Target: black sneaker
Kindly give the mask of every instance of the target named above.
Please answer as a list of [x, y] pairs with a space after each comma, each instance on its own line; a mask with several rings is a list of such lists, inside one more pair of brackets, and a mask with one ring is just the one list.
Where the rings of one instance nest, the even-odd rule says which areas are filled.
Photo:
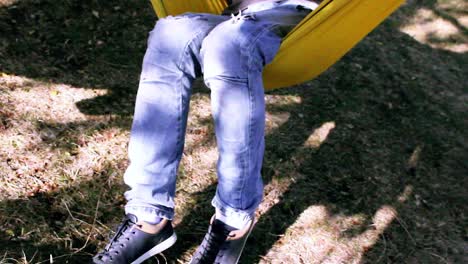
[[243, 229], [239, 230], [226, 224], [219, 220], [212, 218], [212, 222], [201, 244], [196, 251], [190, 263], [191, 264], [211, 264], [215, 263], [226, 264], [234, 264], [238, 263], [247, 239], [253, 227], [253, 220]]
[[142, 231], [137, 227], [142, 227], [137, 224], [137, 217], [131, 214], [128, 214], [118, 228], [115, 234], [103, 251], [97, 254], [93, 259], [93, 263], [100, 264], [110, 263], [121, 264], [138, 264], [172, 246], [175, 242], [177, 238], [170, 221], [164, 219], [157, 227], [161, 229], [155, 234], [150, 234]]

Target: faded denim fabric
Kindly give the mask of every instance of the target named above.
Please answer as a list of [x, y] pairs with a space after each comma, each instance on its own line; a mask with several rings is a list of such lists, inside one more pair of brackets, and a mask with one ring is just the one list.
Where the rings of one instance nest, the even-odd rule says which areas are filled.
[[153, 222], [159, 217], [172, 219], [174, 215], [174, 201], [177, 169], [183, 152], [192, 81], [203, 74], [205, 83], [211, 90], [211, 103], [219, 155], [217, 166], [218, 182], [216, 194], [212, 202], [217, 211], [234, 223], [241, 223], [250, 220], [262, 199], [263, 185], [260, 173], [264, 150], [265, 105], [262, 72], [264, 66], [272, 61], [277, 52], [283, 37], [311, 11], [297, 6], [299, 5], [314, 8], [315, 4], [304, 0], [263, 1], [252, 5], [242, 12], [233, 16], [189, 13], [159, 20], [150, 35], [142, 69], [129, 145], [129, 157], [131, 162], [124, 176], [125, 183], [131, 188], [124, 194], [127, 200], [126, 213], [133, 213], [141, 220]]

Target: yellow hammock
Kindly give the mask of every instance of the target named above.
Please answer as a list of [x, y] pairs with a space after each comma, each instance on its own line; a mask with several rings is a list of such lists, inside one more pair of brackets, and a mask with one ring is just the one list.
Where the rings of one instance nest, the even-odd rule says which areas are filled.
[[[325, 0], [284, 38], [281, 46], [273, 62], [265, 67], [263, 75], [265, 89], [272, 89], [294, 85], [314, 78], [330, 67], [389, 15], [400, 6], [404, 0]], [[175, 15], [187, 12], [195, 12], [220, 14], [226, 6], [226, 0], [150, 0], [159, 19], [169, 15]]]

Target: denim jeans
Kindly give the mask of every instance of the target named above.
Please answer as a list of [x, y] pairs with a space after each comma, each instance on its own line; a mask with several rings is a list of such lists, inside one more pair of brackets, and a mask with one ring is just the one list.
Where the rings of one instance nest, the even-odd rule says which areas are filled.
[[129, 144], [130, 165], [124, 176], [125, 183], [131, 188], [124, 194], [127, 200], [126, 213], [135, 214], [141, 221], [154, 222], [159, 218], [173, 219], [174, 213], [174, 201], [177, 169], [182, 156], [192, 82], [202, 74], [206, 85], [211, 91], [211, 104], [219, 156], [217, 164], [218, 186], [212, 203], [216, 210], [232, 222], [242, 223], [252, 219], [255, 211], [262, 199], [263, 185], [260, 172], [262, 164], [264, 148], [265, 107], [262, 74], [263, 67], [272, 61], [277, 52], [283, 37], [311, 11], [305, 7], [314, 8], [316, 4], [303, 0], [257, 2], [235, 16], [188, 13], [159, 20], [150, 34], [141, 74]]

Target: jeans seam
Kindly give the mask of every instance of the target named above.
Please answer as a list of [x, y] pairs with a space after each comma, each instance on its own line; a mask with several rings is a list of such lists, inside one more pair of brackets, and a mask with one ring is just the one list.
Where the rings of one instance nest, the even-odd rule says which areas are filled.
[[[248, 48], [249, 53], [252, 54], [254, 47], [260, 37], [266, 32], [278, 26], [277, 24], [274, 24], [266, 26], [261, 30], [260, 30], [255, 38], [251, 43]], [[253, 56], [249, 56], [248, 66], [249, 65], [248, 73], [252, 72], [251, 71], [250, 66], [251, 68]]]
[[[251, 159], [252, 153], [253, 137], [252, 139], [253, 131], [253, 113], [255, 110], [256, 104], [255, 106], [254, 98], [251, 81], [252, 81], [251, 75], [252, 71], [252, 64], [253, 56], [248, 56], [247, 69], [247, 82], [248, 88], [247, 88], [249, 95], [249, 118], [248, 145], [247, 152], [248, 150], [247, 161], [247, 170], [245, 170], [242, 180], [242, 186], [240, 191], [241, 195], [240, 194], [241, 200], [241, 207], [244, 207], [244, 202], [242, 199], [245, 186], [246, 177], [249, 177], [248, 173], [250, 173], [252, 164]], [[256, 35], [254, 39], [251, 43], [246, 50], [247, 50], [249, 54], [253, 54], [253, 50], [259, 38], [266, 32], [271, 29], [277, 25], [269, 25], [260, 30]]]
[[[182, 84], [182, 75], [183, 77], [182, 73], [177, 80], [177, 84], [176, 93], [178, 97], [177, 101], [179, 105], [178, 106], [179, 110], [177, 116], [178, 121], [177, 124], [177, 132], [176, 159], [178, 159], [180, 148], [180, 147], [182, 140], [182, 133], [181, 129], [183, 120], [181, 114], [182, 116], [183, 107], [181, 86]], [[178, 163], [173, 169], [173, 173], [174, 177], [178, 177], [177, 176]], [[179, 155], [182, 156], [182, 154]]]
[[[251, 159], [252, 136], [253, 134], [253, 113], [255, 109], [255, 105], [253, 101], [253, 93], [251, 87], [252, 87], [251, 82], [251, 78], [249, 78], [250, 72], [250, 70], [247, 77], [248, 92], [249, 94], [249, 131], [248, 140], [247, 157], [246, 162], [247, 160], [247, 164], [243, 164], [244, 168], [247, 167], [245, 171], [244, 169], [244, 174], [242, 180], [241, 194], [240, 193], [241, 201], [241, 207], [243, 208], [247, 206], [246, 204], [244, 207], [244, 202], [242, 198], [244, 197], [242, 194], [243, 194], [245, 187], [246, 178], [249, 177], [249, 173], [251, 170], [250, 168], [252, 164]], [[250, 68], [250, 65], [247, 67]]]
[[196, 38], [198, 38], [200, 34], [204, 32], [201, 29], [197, 31], [193, 38], [189, 41], [187, 43], [184, 47], [182, 52], [181, 53], [180, 58], [179, 56], [177, 66], [181, 71], [181, 77], [184, 73], [184, 67], [182, 67], [183, 58], [188, 49], [189, 46], [193, 43]]
[[[252, 88], [250, 83], [251, 77], [250, 79], [250, 74], [251, 60], [249, 56], [247, 56], [248, 60], [247, 61], [246, 73], [247, 79], [247, 89], [249, 100], [249, 107], [248, 115], [249, 124], [248, 122], [247, 140], [248, 138], [247, 147], [247, 159], [243, 158], [241, 159], [242, 167], [242, 172], [241, 185], [239, 191], [240, 208], [244, 208], [244, 203], [243, 194], [245, 187], [246, 178], [249, 177], [248, 172], [249, 174], [251, 164], [250, 160], [251, 156], [251, 138], [252, 132], [253, 114], [253, 108], [254, 108], [252, 100], [253, 95], [252, 94]], [[239, 37], [235, 40], [237, 41], [241, 38]], [[247, 50], [251, 50], [250, 45]], [[241, 42], [241, 46], [243, 46], [242, 41]], [[245, 54], [242, 54], [244, 58]], [[255, 38], [254, 42], [257, 40]], [[240, 49], [243, 51], [245, 49]]]

